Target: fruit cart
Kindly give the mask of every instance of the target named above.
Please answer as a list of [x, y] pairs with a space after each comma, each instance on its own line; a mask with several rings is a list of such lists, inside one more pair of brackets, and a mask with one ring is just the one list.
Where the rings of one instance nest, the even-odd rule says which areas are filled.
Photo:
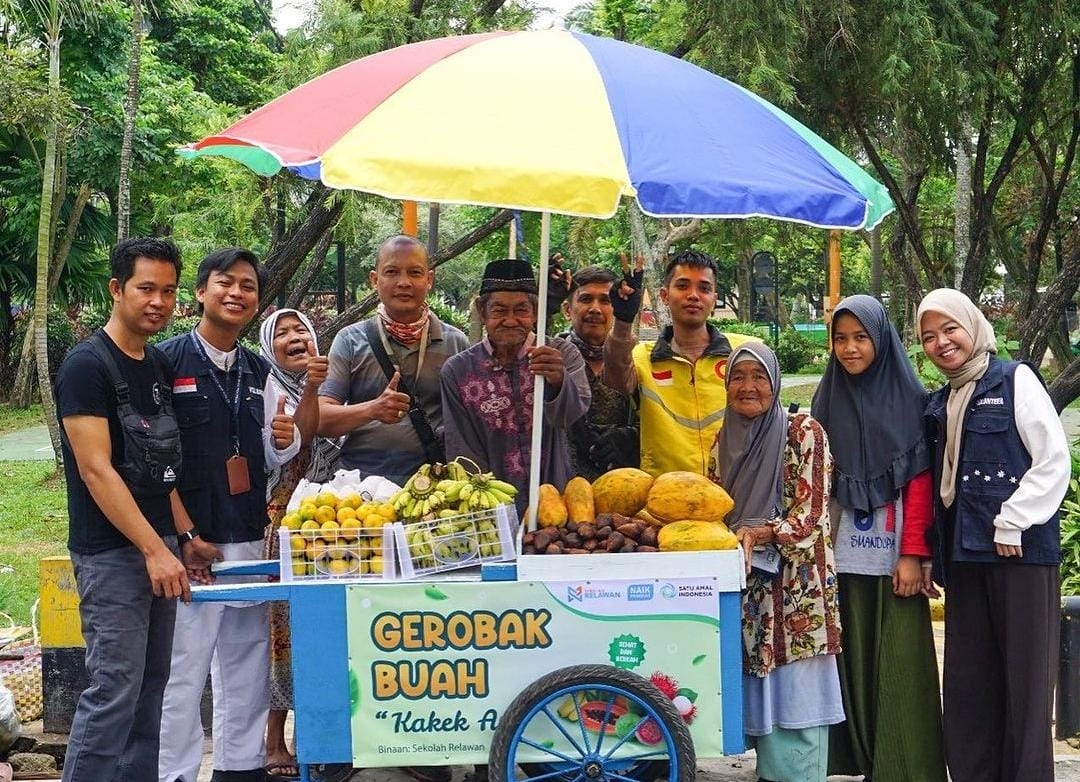
[[[744, 581], [739, 550], [590, 556], [522, 556], [515, 562], [489, 562], [477, 568], [431, 574], [416, 580], [328, 577], [259, 584], [217, 584], [192, 590], [195, 601], [286, 600], [290, 604], [297, 754], [303, 780], [321, 764], [350, 764], [356, 767], [490, 763], [489, 776], [497, 782], [523, 776], [545, 779], [655, 779], [659, 772], [673, 780], [693, 779], [695, 758], [742, 752], [740, 589]], [[218, 574], [279, 574], [279, 562], [228, 563]]]
[[[741, 709], [741, 552], [621, 553], [611, 556], [522, 556], [512, 563], [489, 562], [472, 572], [418, 574], [416, 581], [372, 578], [373, 553], [350, 555], [347, 542], [335, 562], [368, 562], [368, 574], [311, 574], [274, 584], [196, 588], [195, 600], [288, 600], [292, 614], [297, 750], [305, 779], [313, 763], [351, 763], [357, 767], [490, 762], [494, 782], [522, 774], [539, 779], [654, 779], [660, 762], [672, 781], [694, 777], [694, 757], [738, 752], [743, 748]], [[831, 229], [872, 229], [893, 209], [884, 188], [807, 128], [742, 88], [683, 61], [644, 48], [578, 33], [517, 31], [428, 40], [363, 58], [313, 80], [181, 153], [232, 157], [266, 177], [284, 168], [326, 185], [422, 202], [471, 204], [540, 211], [539, 300], [547, 299], [551, 212], [603, 219], [613, 216], [623, 199], [634, 198], [644, 213], [665, 219], [767, 217]], [[543, 380], [534, 386], [529, 494], [532, 520], [538, 517]], [[529, 95], [528, 111], [517, 101], [491, 101], [491, 94]], [[546, 332], [546, 309], [540, 306], [535, 330], [539, 346]], [[432, 116], [453, 133], [431, 134]], [[278, 563], [251, 566], [275, 574]], [[574, 116], [574, 132], [567, 133], [566, 116]]]

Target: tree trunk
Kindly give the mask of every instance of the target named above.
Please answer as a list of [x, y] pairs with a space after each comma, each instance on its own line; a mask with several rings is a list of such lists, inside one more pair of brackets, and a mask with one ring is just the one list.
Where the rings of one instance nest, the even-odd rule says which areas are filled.
[[33, 317], [35, 346], [39, 393], [54, 452], [57, 471], [62, 468], [61, 445], [50, 376], [47, 337], [47, 319], [49, 308], [48, 280], [52, 246], [50, 229], [53, 223], [54, 195], [59, 129], [59, 94], [60, 90], [59, 57], [60, 38], [58, 29], [48, 38], [50, 114], [48, 119], [42, 190], [37, 238], [37, 266]]
[[962, 284], [966, 260], [970, 252], [972, 183], [971, 174], [971, 146], [970, 141], [973, 130], [970, 119], [965, 112], [960, 121], [960, 136], [956, 143], [954, 155], [956, 174], [954, 209], [954, 262], [953, 287], [959, 290]]
[[300, 305], [317, 278], [324, 265], [334, 232], [327, 230], [316, 245], [311, 255], [311, 260], [298, 279], [294, 284], [284, 304], [284, 308], [301, 309]]
[[870, 281], [871, 295], [878, 300], [882, 299], [883, 279], [883, 255], [881, 239], [881, 228], [880, 224], [869, 231], [869, 243], [871, 258], [871, 272]]
[[670, 314], [659, 293], [663, 285], [664, 272], [669, 261], [669, 249], [678, 242], [696, 237], [700, 232], [701, 220], [697, 218], [676, 222], [672, 220], [657, 221], [657, 230], [655, 239], [650, 243], [647, 233], [644, 216], [635, 200], [627, 205], [630, 221], [632, 240], [637, 252], [644, 256], [645, 286], [656, 313], [657, 327], [662, 328], [670, 323]]
[[[52, 299], [57, 288], [82, 215], [91, 195], [90, 184], [83, 182], [69, 213], [65, 229], [49, 266], [47, 289], [48, 299]], [[27, 324], [15, 378], [12, 382], [11, 403], [18, 407], [26, 407], [33, 403], [36, 374], [36, 362], [35, 347], [36, 333], [35, 320], [33, 316]], [[10, 312], [9, 308], [5, 308], [5, 312]], [[2, 355], [8, 355], [6, 350]]]
[[[460, 238], [450, 245], [430, 257], [431, 268], [436, 268], [463, 253], [510, 223], [513, 218], [513, 211], [503, 208], [497, 212], [483, 224]], [[324, 353], [328, 350], [334, 337], [342, 328], [367, 316], [377, 306], [378, 300], [376, 292], [371, 292], [362, 299], [347, 308], [329, 321], [326, 327], [318, 337], [319, 350]]]
[[138, 110], [143, 12], [141, 0], [131, 0], [131, 34], [127, 92], [124, 103], [124, 125], [118, 177], [117, 218], [117, 242], [129, 237], [130, 228], [130, 181], [133, 141]]
[[1077, 358], [1067, 365], [1048, 387], [1048, 391], [1058, 414], [1073, 400], [1080, 396], [1080, 358]]
[[0, 389], [10, 389], [14, 380], [13, 374], [14, 364], [11, 360], [11, 352], [14, 334], [14, 319], [11, 313], [12, 298], [9, 290], [5, 288], [0, 288]]

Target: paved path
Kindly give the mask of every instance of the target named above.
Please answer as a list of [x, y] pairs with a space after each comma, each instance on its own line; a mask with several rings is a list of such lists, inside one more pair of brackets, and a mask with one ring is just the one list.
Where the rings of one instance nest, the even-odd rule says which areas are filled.
[[0, 435], [0, 461], [17, 461], [50, 460], [54, 458], [47, 427], [44, 423]]

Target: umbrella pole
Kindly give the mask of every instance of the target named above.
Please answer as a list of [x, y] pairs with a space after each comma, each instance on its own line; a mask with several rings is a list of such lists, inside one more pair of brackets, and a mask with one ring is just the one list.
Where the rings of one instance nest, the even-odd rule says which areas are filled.
[[[541, 448], [544, 395], [544, 379], [538, 375], [534, 379], [534, 393], [532, 419], [528, 508], [529, 530], [536, 529], [538, 493], [540, 482]], [[536, 328], [536, 345], [541, 346], [545, 343], [546, 325], [546, 305], [549, 276], [548, 259], [549, 255], [551, 212], [541, 212], [541, 238], [539, 255], [537, 323]]]

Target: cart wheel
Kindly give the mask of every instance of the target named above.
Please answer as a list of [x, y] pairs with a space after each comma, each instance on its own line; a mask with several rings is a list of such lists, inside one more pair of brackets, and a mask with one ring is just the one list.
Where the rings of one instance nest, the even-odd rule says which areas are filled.
[[531, 684], [515, 698], [500, 719], [492, 741], [489, 760], [490, 782], [510, 782], [516, 778], [515, 768], [519, 766], [527, 778], [557, 782], [652, 782], [658, 778], [676, 782], [693, 782], [696, 773], [695, 754], [688, 727], [671, 702], [648, 680], [622, 669], [601, 665], [579, 665], [558, 669]]

